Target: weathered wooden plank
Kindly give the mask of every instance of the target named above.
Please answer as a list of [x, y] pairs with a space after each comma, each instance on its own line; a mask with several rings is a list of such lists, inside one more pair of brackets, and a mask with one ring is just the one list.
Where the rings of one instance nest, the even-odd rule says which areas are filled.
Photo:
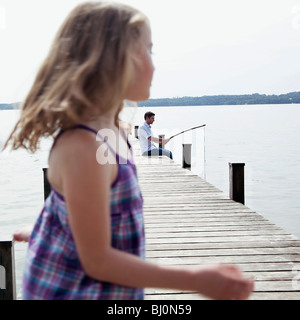
[[154, 258], [161, 257], [195, 257], [218, 256], [231, 256], [233, 255], [238, 256], [242, 255], [243, 256], [250, 256], [257, 255], [257, 256], [264, 255], [273, 255], [278, 256], [276, 255], [282, 256], [288, 254], [289, 256], [294, 254], [296, 256], [300, 257], [299, 248], [289, 248], [288, 250], [285, 248], [234, 248], [227, 249], [223, 248], [221, 249], [217, 248], [213, 249], [188, 249], [184, 250], [180, 249], [174, 250], [166, 249], [168, 250], [150, 250], [148, 247], [147, 254], [147, 258], [156, 257]]
[[190, 228], [188, 227], [200, 228], [203, 230], [206, 228], [215, 228], [217, 229], [221, 227], [228, 229], [231, 227], [248, 227], [250, 222], [253, 228], [253, 226], [260, 228], [268, 227], [273, 228], [271, 227], [278, 229], [278, 227], [264, 221], [254, 220], [248, 220], [248, 225], [243, 221], [237, 220], [239, 219], [233, 220], [229, 220], [223, 223], [219, 220], [215, 221], [209, 220], [204, 220], [195, 218], [190, 220], [189, 222], [186, 222], [186, 219], [179, 219], [174, 222], [172, 218], [166, 219], [164, 220], [159, 218], [155, 218], [149, 219], [148, 217], [145, 221], [147, 230], [167, 228]]
[[[292, 282], [290, 281], [256, 281], [255, 284], [254, 292], [261, 292], [259, 293], [268, 292], [292, 292], [300, 294], [294, 287]], [[153, 289], [151, 288], [146, 290], [147, 294], [168, 294], [183, 293], [198, 294], [195, 292], [189, 291], [187, 292], [168, 289]]]
[[[249, 262], [247, 261], [243, 263], [236, 263], [236, 265], [240, 267], [244, 272], [273, 272], [286, 271], [291, 272], [295, 267], [299, 266], [299, 263], [287, 262], [275, 262], [277, 261], [271, 262]], [[195, 263], [189, 264], [172, 264], [178, 266], [184, 266], [182, 265], [189, 266], [187, 265], [194, 266], [199, 266], [208, 264], [213, 263], [220, 263], [224, 262], [220, 259], [215, 259], [215, 261], [211, 262], [209, 262], [206, 258], [204, 262], [204, 260], [200, 261], [200, 260]], [[156, 263], [158, 262], [157, 260]], [[169, 264], [164, 264], [167, 265]]]
[[234, 226], [249, 226], [249, 224], [253, 225], [262, 226], [273, 226], [278, 227], [270, 222], [263, 219], [248, 217], [244, 219], [240, 219], [236, 217], [229, 217], [201, 216], [198, 215], [188, 220], [180, 215], [176, 216], [172, 215], [172, 217], [166, 215], [162, 216], [154, 216], [149, 214], [145, 219], [146, 227], [149, 228], [153, 227], [158, 228], [170, 225], [175, 226], [182, 226], [180, 227], [189, 226], [227, 226], [225, 227]]
[[204, 232], [215, 231], [219, 232], [236, 231], [253, 231], [262, 232], [260, 231], [267, 232], [277, 232], [281, 234], [286, 234], [287, 232], [278, 227], [272, 225], [264, 224], [242, 225], [222, 225], [218, 224], [212, 225], [213, 224], [207, 225], [198, 225], [194, 226], [188, 225], [173, 225], [168, 224], [164, 225], [152, 225], [148, 224], [146, 231], [153, 233], [173, 233], [196, 232]]
[[[187, 256], [188, 257], [179, 257], [181, 256], [173, 257], [169, 257], [149, 258], [147, 259], [151, 262], [168, 265], [195, 265], [199, 264], [222, 263], [232, 263], [236, 264], [251, 263], [263, 263], [286, 262], [290, 262], [284, 256], [276, 255], [259, 255], [239, 256], [235, 256], [207, 256], [203, 257], [199, 256], [199, 257], [195, 256], [191, 257]], [[300, 257], [295, 256], [293, 259], [295, 266], [300, 262]]]
[[281, 292], [273, 291], [271, 292], [255, 292], [251, 295], [249, 300], [300, 300], [300, 292]]
[[[237, 237], [242, 236], [240, 237], [250, 236], [264, 237], [268, 235], [272, 238], [279, 236], [284, 236], [289, 237], [289, 233], [283, 232], [276, 233], [271, 230], [264, 230], [264, 235], [261, 235], [260, 231], [254, 230], [249, 231], [245, 230], [246, 231], [240, 230], [235, 231], [206, 231], [208, 232], [203, 231], [181, 232], [167, 232], [163, 234], [161, 233], [146, 232], [147, 239], [157, 238], [155, 239], [170, 238], [195, 238], [216, 237], [225, 239], [226, 237], [231, 238], [234, 236]], [[290, 236], [291, 238], [294, 236]]]
[[195, 212], [194, 210], [176, 211], [175, 210], [169, 211], [160, 212], [160, 214], [155, 211], [145, 210], [147, 214], [143, 215], [145, 220], [155, 219], [168, 220], [172, 223], [173, 219], [175, 224], [177, 220], [182, 220], [187, 221], [186, 217], [188, 214], [188, 222], [190, 218], [196, 219], [200, 221], [218, 221], [216, 222], [225, 221], [240, 221], [245, 223], [249, 220], [264, 221], [270, 224], [271, 222], [266, 219], [251, 212], [244, 213], [238, 212], [231, 212], [233, 211], [225, 212], [215, 212], [211, 213], [211, 211], [204, 211]]
[[262, 249], [268, 248], [276, 250], [286, 249], [285, 250], [287, 253], [294, 249], [298, 254], [300, 251], [300, 245], [299, 241], [280, 241], [276, 247], [272, 245], [272, 241], [257, 241], [254, 240], [250, 241], [246, 241], [218, 242], [217, 243], [213, 242], [188, 242], [184, 243], [180, 242], [176, 243], [151, 243], [147, 242], [147, 251], [155, 250], [156, 251], [161, 251], [170, 250], [168, 251], [177, 250], [189, 250], [196, 249], [200, 250], [200, 249], [204, 250], [206, 249], [211, 251], [217, 249], [241, 249], [246, 248], [250, 250], [251, 248]]
[[149, 199], [151, 200], [144, 199], [144, 203], [145, 209], [150, 208], [158, 208], [159, 210], [165, 208], [169, 209], [173, 208], [177, 208], [178, 211], [182, 208], [188, 208], [193, 209], [198, 211], [205, 210], [210, 210], [213, 212], [216, 210], [233, 210], [233, 209], [241, 211], [241, 212], [250, 211], [252, 211], [245, 207], [243, 207], [239, 208], [233, 204], [215, 203], [205, 203], [201, 202], [196, 199], [190, 199], [192, 200], [186, 199], [181, 200], [183, 201], [179, 201], [177, 196], [176, 201], [169, 198], [170, 204], [169, 202], [167, 207], [165, 200], [165, 199], [160, 200], [160, 202], [157, 198]]
[[[290, 281], [292, 278], [292, 282], [295, 277], [295, 273], [292, 269], [292, 271], [276, 271], [268, 272], [270, 271], [254, 272], [246, 272], [246, 274], [248, 274], [254, 277], [256, 281], [267, 281], [265, 280], [272, 281]], [[297, 288], [295, 287], [294, 289], [296, 290]]]
[[[253, 292], [250, 297], [249, 300], [300, 300], [300, 293], [296, 292]], [[150, 294], [146, 292], [146, 295], [145, 300], [209, 300], [203, 296], [197, 294], [191, 293], [185, 293], [157, 294]]]
[[[163, 238], [157, 237], [152, 237], [146, 233], [146, 244], [159, 244], [168, 243], [172, 244], [189, 243], [202, 243], [200, 242], [209, 243], [220, 243], [224, 242], [228, 243], [235, 242], [240, 242], [263, 241], [263, 240], [270, 241], [274, 241], [275, 237], [271, 235], [269, 236], [265, 235], [255, 236], [256, 237], [251, 236], [229, 237], [231, 236], [225, 237], [218, 236], [212, 237], [208, 237], [210, 236], [204, 237], [194, 238], [190, 237], [184, 238], [171, 238], [167, 237]], [[277, 241], [296, 240], [294, 236], [281, 235], [277, 235], [276, 238]]]

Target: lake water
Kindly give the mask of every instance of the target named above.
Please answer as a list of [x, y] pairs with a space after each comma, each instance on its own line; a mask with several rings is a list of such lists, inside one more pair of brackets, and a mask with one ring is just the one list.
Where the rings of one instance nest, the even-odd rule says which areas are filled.
[[[142, 125], [144, 112], [151, 110], [156, 114], [156, 120], [152, 127], [155, 134], [163, 134], [167, 137], [194, 126], [206, 124], [204, 128], [198, 129], [172, 139], [166, 147], [173, 152], [175, 161], [181, 163], [183, 143], [192, 143], [192, 170], [212, 184], [228, 194], [229, 190], [229, 162], [245, 162], [245, 204], [274, 223], [300, 238], [300, 105], [252, 105], [250, 106], [218, 106], [196, 107], [162, 107], [127, 109], [122, 114], [123, 119], [131, 122], [135, 125]], [[41, 150], [34, 155], [22, 150], [11, 152], [7, 151], [0, 153], [0, 237], [10, 236], [15, 229], [25, 225], [34, 223], [43, 205], [43, 183], [42, 168], [47, 166], [48, 151], [51, 144], [51, 140], [44, 140], [41, 145]], [[19, 111], [14, 110], [0, 111], [0, 148], [19, 117]], [[19, 294], [21, 284], [22, 272], [27, 245], [23, 243], [15, 243], [17, 289]]]

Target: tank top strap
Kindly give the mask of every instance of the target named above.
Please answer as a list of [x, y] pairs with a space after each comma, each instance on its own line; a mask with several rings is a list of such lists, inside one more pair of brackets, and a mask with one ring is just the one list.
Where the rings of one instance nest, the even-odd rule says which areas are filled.
[[[95, 130], [94, 129], [82, 124], [77, 124], [71, 129], [81, 129], [89, 131], [93, 133], [100, 138], [100, 140], [104, 142], [108, 147], [113, 154], [113, 155], [117, 157], [119, 156], [109, 143], [108, 144], [107, 140], [103, 137]], [[56, 137], [55, 136], [54, 141], [52, 145], [51, 150], [52, 150], [58, 139], [66, 130], [60, 130]]]
[[78, 129], [76, 128], [81, 129], [82, 129], [93, 132], [94, 133], [97, 135], [98, 132], [95, 130], [94, 129], [82, 124], [78, 124], [74, 126], [73, 129]]

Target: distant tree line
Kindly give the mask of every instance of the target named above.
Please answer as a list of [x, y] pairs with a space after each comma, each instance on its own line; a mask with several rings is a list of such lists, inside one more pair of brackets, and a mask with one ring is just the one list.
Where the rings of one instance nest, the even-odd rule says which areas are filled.
[[213, 96], [191, 97], [188, 96], [184, 97], [165, 98], [155, 99], [150, 99], [146, 101], [138, 102], [138, 105], [147, 107], [150, 106], [199, 106], [222, 105], [242, 105], [265, 104], [283, 104], [300, 103], [300, 92], [292, 92], [292, 93], [277, 95], [269, 95], [254, 93], [255, 94], [239, 95], [217, 95]]
[[0, 104], [0, 110], [6, 110], [19, 109], [20, 107], [20, 103], [12, 103], [10, 104]]
[[10, 104], [0, 104], [0, 109], [3, 110], [8, 110], [13, 109], [13, 106]]
[[[199, 106], [222, 105], [237, 105], [270, 104], [288, 104], [295, 103], [300, 104], [300, 92], [292, 92], [287, 94], [275, 95], [270, 95], [254, 93], [255, 94], [239, 95], [216, 95], [212, 96], [192, 97], [188, 96], [182, 97], [167, 98], [151, 99], [144, 101], [138, 102], [138, 105], [142, 107], [155, 106]], [[18, 109], [20, 107], [20, 103], [15, 103], [11, 104], [0, 104], [0, 110]]]

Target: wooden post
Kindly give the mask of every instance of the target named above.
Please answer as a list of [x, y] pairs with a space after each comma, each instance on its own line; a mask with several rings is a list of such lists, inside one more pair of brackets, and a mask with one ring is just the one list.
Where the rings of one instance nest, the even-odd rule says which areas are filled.
[[233, 200], [240, 203], [245, 204], [244, 185], [244, 169], [245, 163], [229, 163], [229, 175], [230, 185], [229, 198]]
[[16, 286], [15, 273], [14, 252], [14, 247], [12, 239], [0, 239], [0, 300], [16, 300]]
[[43, 168], [43, 170], [42, 168], [43, 172], [44, 188], [44, 201], [47, 198], [51, 191], [51, 188], [49, 182], [47, 178], [47, 168]]
[[166, 138], [165, 137], [165, 135], [164, 134], [160, 134], [159, 137], [159, 148], [164, 148], [164, 143], [163, 145], [162, 139]]
[[135, 132], [134, 133], [134, 137], [138, 139], [138, 132], [139, 126], [135, 126], [134, 128]]
[[184, 168], [190, 170], [191, 170], [191, 148], [192, 144], [183, 144], [183, 151], [182, 164], [182, 168]]

